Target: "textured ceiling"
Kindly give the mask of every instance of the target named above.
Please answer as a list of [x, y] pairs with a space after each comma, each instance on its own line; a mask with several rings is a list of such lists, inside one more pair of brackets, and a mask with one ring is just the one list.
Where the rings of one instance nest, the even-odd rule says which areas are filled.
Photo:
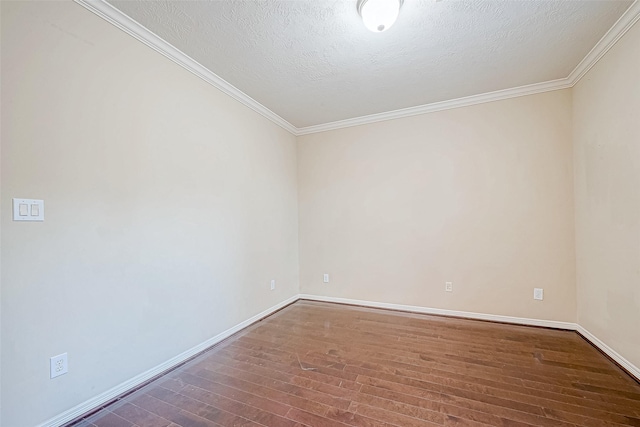
[[406, 0], [395, 25], [384, 33], [373, 33], [365, 29], [356, 11], [356, 0], [256, 0], [170, 1], [110, 0], [111, 4], [159, 36], [298, 128], [442, 101], [567, 77], [570, 73], [631, 4], [631, 0], [580, 1], [552, 0], [506, 1]]

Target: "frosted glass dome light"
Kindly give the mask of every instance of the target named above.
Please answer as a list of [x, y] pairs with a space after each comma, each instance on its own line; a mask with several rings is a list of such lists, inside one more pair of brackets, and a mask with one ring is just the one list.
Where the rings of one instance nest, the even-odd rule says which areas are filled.
[[373, 32], [383, 32], [390, 28], [395, 22], [399, 14], [399, 11], [403, 3], [403, 0], [358, 0], [357, 5], [358, 12], [362, 18], [366, 28]]

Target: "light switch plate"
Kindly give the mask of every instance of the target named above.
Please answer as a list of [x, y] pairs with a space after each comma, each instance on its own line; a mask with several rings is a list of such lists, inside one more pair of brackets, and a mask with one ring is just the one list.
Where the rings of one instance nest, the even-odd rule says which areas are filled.
[[13, 221], [44, 221], [44, 200], [29, 199], [13, 198]]

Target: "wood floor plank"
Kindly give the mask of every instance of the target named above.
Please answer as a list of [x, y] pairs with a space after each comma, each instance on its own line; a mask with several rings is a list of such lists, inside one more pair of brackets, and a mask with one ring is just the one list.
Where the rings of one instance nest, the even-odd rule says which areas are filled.
[[372, 427], [454, 426], [465, 427], [593, 427], [640, 426], [640, 385], [574, 332], [390, 311], [307, 301], [299, 301], [242, 331], [209, 351], [86, 419], [77, 420], [75, 427], [190, 427], [194, 426], [339, 427], [349, 426]]
[[160, 417], [128, 402], [125, 402], [124, 404], [112, 410], [115, 414], [137, 426], [142, 427], [166, 427], [170, 425], [171, 421]]

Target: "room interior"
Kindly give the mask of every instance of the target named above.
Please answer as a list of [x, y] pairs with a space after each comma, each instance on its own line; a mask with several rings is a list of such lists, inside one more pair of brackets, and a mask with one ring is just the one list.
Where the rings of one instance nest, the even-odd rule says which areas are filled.
[[[509, 28], [488, 43], [470, 46], [507, 59], [498, 66], [472, 50], [450, 52], [442, 39], [433, 39], [456, 70], [449, 74], [411, 57], [403, 59], [422, 68], [431, 78], [407, 68], [403, 88], [385, 85], [395, 77], [378, 58], [377, 36], [398, 37], [421, 23], [410, 9], [428, 11], [441, 19], [453, 9], [477, 24], [453, 30], [487, 30], [478, 23], [495, 13], [509, 15], [507, 2], [406, 1], [394, 27], [379, 35], [364, 29], [353, 2], [321, 1], [317, 15], [330, 22], [329, 6], [346, 9], [344, 22], [319, 27], [336, 34], [327, 50], [292, 58], [254, 56], [263, 49], [281, 50], [273, 34], [251, 33], [237, 45], [203, 45], [187, 53], [192, 25], [214, 40], [218, 37], [173, 2], [77, 1], [0, 3], [1, 39], [0, 424], [7, 427], [63, 425], [301, 299], [305, 304], [338, 303], [575, 331], [638, 381], [640, 377], [640, 44], [640, 2], [539, 2], [543, 16]], [[269, 15], [313, 36], [322, 32], [289, 19], [305, 12], [305, 2], [294, 2], [292, 16], [278, 12], [287, 2], [213, 2], [219, 7], [278, 7]], [[342, 75], [330, 51], [346, 62], [357, 41], [367, 46], [362, 58], [386, 80], [377, 88], [374, 74]], [[497, 47], [527, 42], [521, 30], [554, 24], [562, 38], [534, 49], [510, 51]], [[13, 198], [44, 199], [45, 221], [13, 221]], [[68, 354], [68, 373], [50, 379], [50, 357]], [[225, 23], [247, 29], [271, 24], [239, 15]], [[357, 23], [357, 36], [340, 49], [339, 35]], [[485, 66], [472, 73], [462, 65], [466, 59]], [[264, 73], [277, 73], [292, 72], [281, 79], [265, 79]], [[541, 60], [552, 50], [556, 56], [547, 69]], [[533, 298], [534, 288], [544, 289], [542, 301]], [[587, 28], [587, 34], [566, 33], [572, 28]], [[281, 42], [293, 48], [302, 46], [285, 37]], [[314, 67], [314, 53], [324, 58]]]

